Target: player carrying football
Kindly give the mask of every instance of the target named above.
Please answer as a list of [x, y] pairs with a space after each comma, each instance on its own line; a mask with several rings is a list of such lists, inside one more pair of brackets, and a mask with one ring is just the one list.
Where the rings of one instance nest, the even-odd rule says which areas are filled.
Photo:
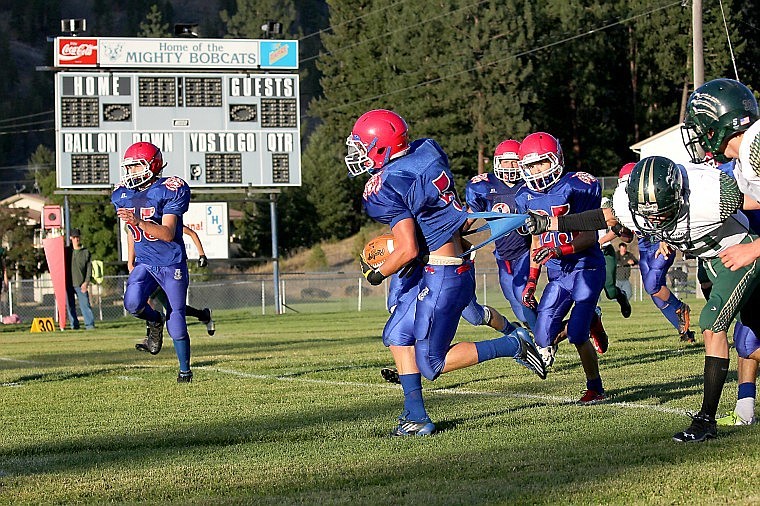
[[[119, 218], [125, 222], [134, 241], [135, 265], [129, 276], [124, 297], [124, 307], [135, 317], [145, 320], [148, 324], [147, 347], [152, 354], [158, 353], [162, 347], [164, 321], [173, 340], [179, 363], [178, 383], [191, 382], [193, 374], [190, 368], [190, 342], [185, 319], [185, 307], [188, 285], [187, 257], [182, 237], [183, 223], [182, 216], [188, 209], [191, 191], [185, 181], [177, 177], [161, 178], [160, 174], [165, 166], [160, 148], [150, 143], [138, 142], [126, 149], [122, 165], [123, 172], [121, 184], [114, 189], [111, 199]], [[149, 297], [159, 285], [164, 290], [169, 302], [166, 317], [148, 305]]]
[[435, 141], [424, 138], [409, 142], [406, 122], [397, 114], [388, 110], [372, 110], [362, 115], [356, 122], [346, 141], [348, 153], [344, 160], [352, 177], [369, 171], [371, 177], [364, 187], [363, 200], [365, 210], [374, 220], [389, 225], [394, 236], [394, 250], [378, 269], [373, 269], [361, 258], [362, 271], [369, 282], [375, 286], [421, 256], [424, 266], [419, 282], [398, 297], [396, 306], [383, 331], [383, 343], [389, 347], [397, 367], [404, 395], [404, 407], [392, 435], [429, 435], [436, 429], [425, 409], [422, 393], [421, 376], [433, 381], [441, 374], [500, 357], [513, 357], [543, 379], [546, 375], [544, 364], [525, 330], [521, 329], [490, 341], [452, 343], [462, 311], [473, 298], [475, 282], [472, 261], [460, 258], [464, 251], [459, 230], [467, 219], [467, 213], [458, 200], [446, 155]]

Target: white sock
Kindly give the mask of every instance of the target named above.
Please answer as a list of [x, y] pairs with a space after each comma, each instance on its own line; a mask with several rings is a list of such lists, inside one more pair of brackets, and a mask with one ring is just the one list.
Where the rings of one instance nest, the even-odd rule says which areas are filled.
[[746, 421], [750, 421], [754, 417], [755, 403], [756, 398], [752, 397], [745, 397], [747, 398], [738, 399], [736, 406], [735, 411], [742, 419]]

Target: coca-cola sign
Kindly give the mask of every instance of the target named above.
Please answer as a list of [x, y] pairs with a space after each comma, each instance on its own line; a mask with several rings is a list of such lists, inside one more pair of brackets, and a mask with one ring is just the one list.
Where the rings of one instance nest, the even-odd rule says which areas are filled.
[[56, 57], [56, 65], [65, 66], [75, 65], [76, 66], [96, 66], [98, 62], [98, 39], [93, 39], [75, 37], [77, 38], [58, 38], [58, 49]]

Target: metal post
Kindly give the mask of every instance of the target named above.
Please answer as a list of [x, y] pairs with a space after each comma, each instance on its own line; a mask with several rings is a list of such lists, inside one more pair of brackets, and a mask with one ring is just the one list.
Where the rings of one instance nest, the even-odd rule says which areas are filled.
[[14, 283], [9, 281], [8, 286], [8, 293], [9, 311], [9, 315], [13, 314], [13, 287]]
[[261, 303], [262, 315], [266, 315], [266, 305], [265, 288], [265, 284], [263, 280], [261, 283]]
[[361, 312], [362, 308], [362, 280], [360, 277], [358, 287], [358, 311]]
[[282, 314], [282, 310], [279, 291], [279, 257], [278, 252], [277, 229], [276, 196], [274, 193], [270, 193], [270, 215], [272, 243], [273, 275], [275, 314]]
[[693, 65], [693, 71], [694, 89], [696, 89], [704, 83], [704, 68], [703, 45], [702, 7], [702, 0], [692, 0], [692, 9]]
[[64, 208], [65, 230], [65, 243], [68, 247], [70, 244], [70, 209], [69, 204], [68, 195], [64, 195]]
[[482, 304], [484, 305], [487, 304], [487, 290], [486, 275], [487, 274], [483, 273], [483, 300]]

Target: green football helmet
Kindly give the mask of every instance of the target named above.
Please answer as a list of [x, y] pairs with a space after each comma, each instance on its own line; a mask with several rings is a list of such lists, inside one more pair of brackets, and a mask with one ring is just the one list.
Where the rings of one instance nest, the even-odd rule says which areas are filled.
[[723, 154], [729, 140], [734, 136], [748, 129], [760, 116], [760, 110], [753, 94], [746, 86], [734, 79], [720, 78], [707, 82], [694, 91], [687, 102], [686, 115], [682, 129], [683, 142], [693, 162], [700, 163], [707, 159], [706, 151], [719, 162], [726, 162], [727, 158]]
[[634, 222], [641, 232], [663, 239], [670, 237], [675, 230], [684, 205], [683, 176], [679, 167], [669, 159], [661, 156], [650, 156], [639, 161], [634, 167], [630, 175], [626, 190], [628, 196], [629, 206]]

